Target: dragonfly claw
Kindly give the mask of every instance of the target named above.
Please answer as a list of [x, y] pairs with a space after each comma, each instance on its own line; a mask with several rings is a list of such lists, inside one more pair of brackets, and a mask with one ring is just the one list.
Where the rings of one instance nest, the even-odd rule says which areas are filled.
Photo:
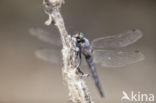
[[85, 77], [89, 77], [89, 74], [83, 74], [80, 76]]

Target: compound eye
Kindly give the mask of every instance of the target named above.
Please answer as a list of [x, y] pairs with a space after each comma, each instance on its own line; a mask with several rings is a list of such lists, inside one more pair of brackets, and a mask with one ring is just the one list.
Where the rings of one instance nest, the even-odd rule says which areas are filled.
[[84, 34], [82, 33], [80, 33], [80, 37], [81, 39], [84, 38]]

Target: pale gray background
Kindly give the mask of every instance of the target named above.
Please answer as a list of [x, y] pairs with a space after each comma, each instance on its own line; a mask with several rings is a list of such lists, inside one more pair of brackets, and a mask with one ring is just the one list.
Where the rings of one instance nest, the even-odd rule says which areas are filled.
[[[122, 32], [130, 29], [137, 28], [141, 29], [144, 35], [144, 37], [135, 44], [130, 46], [124, 49], [134, 50], [138, 49], [143, 52], [145, 56], [145, 60], [141, 62], [116, 69], [108, 68], [103, 68], [97, 65], [97, 70], [100, 76], [101, 83], [105, 93], [105, 98], [101, 99], [90, 77], [86, 79], [88, 85], [91, 92], [93, 98], [96, 103], [123, 103], [120, 99], [122, 95], [122, 91], [124, 90], [128, 92], [132, 91], [146, 93], [152, 93], [156, 94], [156, 53], [156, 1], [154, 0], [66, 0], [66, 3], [63, 7], [61, 11], [65, 20], [66, 25], [69, 32], [72, 33], [75, 31], [80, 31], [86, 33], [88, 38], [91, 40], [96, 37], [98, 37], [106, 35], [110, 35]], [[67, 97], [68, 92], [67, 88], [63, 84], [61, 72], [61, 66], [56, 65], [48, 63], [38, 59], [34, 56], [34, 52], [41, 47], [50, 47], [50, 45], [44, 43], [29, 35], [28, 29], [32, 27], [38, 27], [50, 30], [52, 34], [59, 35], [59, 34], [55, 26], [46, 27], [43, 23], [48, 18], [46, 14], [44, 14], [42, 6], [42, 0], [1, 0], [0, 3], [0, 103], [67, 103], [68, 95]], [[86, 66], [83, 71], [90, 73]]]

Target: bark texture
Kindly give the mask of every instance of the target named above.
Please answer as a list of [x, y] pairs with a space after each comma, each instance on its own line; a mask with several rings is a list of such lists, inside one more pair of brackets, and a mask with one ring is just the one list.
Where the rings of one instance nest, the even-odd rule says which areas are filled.
[[62, 5], [64, 2], [64, 0], [43, 0], [43, 3], [45, 7], [45, 13], [48, 14], [49, 18], [45, 23], [46, 25], [50, 25], [52, 23], [57, 27], [60, 33], [61, 41], [62, 39], [62, 43], [63, 49], [62, 47], [63, 64], [64, 64], [62, 70], [63, 77], [66, 83], [69, 90], [69, 94], [70, 100], [74, 103], [93, 103], [93, 102], [88, 91], [87, 85], [86, 84], [82, 77], [79, 74], [77, 70], [77, 67], [78, 63], [76, 59], [77, 55], [76, 57], [75, 44], [75, 39], [70, 36], [67, 31], [65, 27], [64, 21], [62, 16], [60, 12], [60, 9]]

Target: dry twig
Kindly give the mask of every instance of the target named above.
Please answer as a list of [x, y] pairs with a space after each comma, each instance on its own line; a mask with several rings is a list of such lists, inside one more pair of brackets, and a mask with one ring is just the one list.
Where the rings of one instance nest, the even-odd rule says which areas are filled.
[[74, 50], [75, 45], [75, 41], [68, 33], [65, 27], [63, 17], [61, 16], [60, 9], [62, 5], [64, 2], [64, 0], [43, 0], [43, 3], [45, 7], [45, 11], [47, 15], [48, 13], [49, 18], [45, 23], [46, 25], [50, 25], [52, 23], [57, 27], [60, 33], [61, 38], [63, 47], [62, 49], [63, 61], [64, 65], [62, 69], [63, 77], [67, 84], [69, 90], [69, 94], [70, 98], [73, 103], [93, 103], [89, 94], [88, 89], [85, 82], [81, 76], [79, 74], [77, 70], [76, 52]]

